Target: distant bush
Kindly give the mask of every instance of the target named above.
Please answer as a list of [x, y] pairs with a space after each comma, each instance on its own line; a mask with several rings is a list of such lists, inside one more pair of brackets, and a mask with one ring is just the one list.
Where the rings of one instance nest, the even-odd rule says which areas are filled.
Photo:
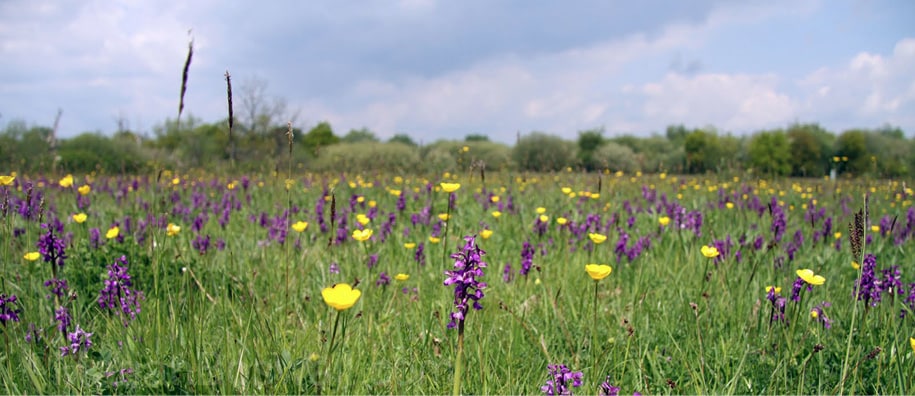
[[594, 162], [599, 165], [599, 169], [608, 169], [611, 171], [617, 171], [632, 172], [641, 170], [638, 157], [631, 148], [614, 142], [605, 142], [593, 155]]
[[135, 142], [119, 139], [111, 139], [99, 134], [85, 133], [73, 138], [61, 141], [58, 153], [60, 159], [59, 168], [67, 172], [82, 173], [89, 173], [95, 171], [111, 174], [128, 173], [135, 173], [144, 169], [147, 158]]
[[[485, 169], [490, 171], [503, 170], [511, 166], [511, 149], [503, 144], [478, 140], [476, 141], [439, 141], [423, 149], [423, 166], [429, 171], [437, 173], [446, 171], [455, 172], [468, 172], [474, 163], [485, 163]], [[466, 146], [468, 151], [463, 151]]]
[[512, 157], [517, 167], [521, 170], [545, 172], [561, 170], [573, 164], [576, 160], [574, 143], [553, 135], [535, 132], [520, 139], [512, 151]]
[[326, 147], [321, 152], [319, 157], [309, 162], [306, 166], [311, 170], [317, 172], [385, 172], [408, 173], [414, 172], [421, 164], [418, 150], [405, 144], [397, 143], [360, 142], [356, 143], [341, 143]]

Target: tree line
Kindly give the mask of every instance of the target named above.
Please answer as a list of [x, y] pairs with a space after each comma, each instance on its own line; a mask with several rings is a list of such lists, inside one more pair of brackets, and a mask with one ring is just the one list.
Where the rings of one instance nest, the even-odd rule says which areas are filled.
[[484, 134], [469, 134], [462, 140], [443, 140], [423, 144], [407, 134], [398, 134], [382, 142], [373, 131], [363, 128], [338, 134], [328, 122], [321, 122], [307, 131], [273, 122], [279, 117], [253, 114], [250, 123], [237, 123], [231, 142], [227, 120], [207, 124], [190, 115], [179, 121], [170, 119], [154, 127], [151, 135], [137, 133], [122, 127], [110, 136], [95, 132], [64, 139], [55, 139], [52, 127], [30, 126], [21, 121], [10, 121], [0, 133], [0, 168], [26, 173], [69, 172], [76, 173], [133, 174], [166, 168], [170, 169], [250, 172], [294, 169], [298, 171], [332, 172], [347, 171], [388, 171], [404, 173], [458, 171], [473, 169], [549, 172], [570, 169], [581, 171], [665, 172], [684, 174], [751, 172], [763, 177], [822, 177], [832, 172], [848, 177], [861, 176], [889, 178], [911, 177], [915, 168], [915, 138], [907, 138], [901, 129], [888, 126], [872, 129], [854, 129], [835, 134], [815, 124], [794, 124], [779, 129], [758, 131], [749, 135], [722, 134], [712, 127], [695, 128], [673, 125], [649, 136], [611, 135], [599, 128], [578, 132], [577, 139], [569, 140], [542, 131], [519, 134], [513, 146], [493, 142]]

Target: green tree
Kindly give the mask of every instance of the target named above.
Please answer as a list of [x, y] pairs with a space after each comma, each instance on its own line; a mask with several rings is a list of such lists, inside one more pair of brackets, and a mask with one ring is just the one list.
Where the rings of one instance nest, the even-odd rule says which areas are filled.
[[390, 143], [399, 143], [407, 145], [412, 147], [416, 147], [417, 143], [407, 134], [396, 134], [387, 141]]
[[704, 131], [705, 130], [697, 129], [685, 136], [684, 147], [686, 158], [686, 170], [690, 173], [702, 173], [715, 170], [719, 159], [719, 144], [717, 134]]
[[776, 131], [765, 131], [757, 134], [752, 137], [749, 144], [749, 164], [760, 173], [778, 176], [784, 176], [790, 174], [791, 170], [791, 146], [787, 136], [782, 130]]
[[324, 121], [318, 124], [306, 133], [302, 140], [302, 144], [315, 156], [317, 156], [320, 149], [340, 142], [340, 138], [335, 135], [331, 126], [328, 122]]
[[580, 131], [577, 142], [578, 148], [577, 156], [579, 164], [587, 171], [593, 171], [600, 168], [602, 166], [594, 159], [594, 155], [604, 142], [603, 134], [604, 130], [601, 128], [582, 131]]
[[342, 137], [340, 141], [343, 143], [374, 142], [378, 142], [379, 140], [375, 134], [368, 129], [363, 127], [364, 128], [350, 130], [346, 135]]
[[470, 135], [466, 135], [464, 141], [467, 142], [471, 142], [488, 141], [490, 140], [488, 136], [484, 134], [468, 134]]
[[574, 152], [574, 145], [570, 142], [566, 141], [559, 137], [538, 132], [534, 132], [529, 135], [520, 138], [512, 151], [512, 157], [519, 169], [523, 170], [544, 172], [545, 171], [554, 171], [563, 169], [571, 164], [575, 157]]
[[808, 177], [813, 176], [818, 177], [827, 174], [831, 166], [830, 162], [833, 155], [833, 146], [834, 136], [816, 124], [794, 124], [788, 127], [787, 134], [789, 139], [791, 155], [792, 176]]
[[[842, 158], [844, 165], [844, 171], [849, 172], [855, 176], [859, 176], [873, 170], [871, 156], [867, 147], [867, 139], [868, 135], [865, 130], [854, 129], [843, 132], [836, 140], [836, 155]], [[844, 161], [845, 157], [848, 161]]]

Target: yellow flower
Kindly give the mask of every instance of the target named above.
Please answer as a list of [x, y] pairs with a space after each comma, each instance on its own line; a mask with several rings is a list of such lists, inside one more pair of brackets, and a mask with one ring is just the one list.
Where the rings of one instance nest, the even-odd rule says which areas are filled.
[[7, 175], [0, 175], [0, 185], [4, 186], [8, 186], [12, 185], [14, 180], [15, 180], [15, 176]]
[[410, 242], [408, 242], [403, 244], [404, 248], [409, 249], [413, 249], [416, 247], [416, 243]]
[[439, 213], [437, 217], [442, 221], [447, 221], [450, 219], [450, 215], [447, 213]]
[[610, 275], [612, 271], [612, 267], [608, 265], [598, 264], [588, 264], [584, 267], [589, 276], [596, 281], [598, 281]]
[[430, 243], [435, 244], [439, 243], [441, 240], [441, 238], [432, 236], [431, 236], [428, 238]]
[[569, 220], [563, 217], [558, 217], [556, 220], [556, 221], [559, 225], [563, 225], [567, 224], [568, 221]]
[[825, 283], [825, 278], [820, 275], [815, 275], [813, 271], [809, 269], [798, 269], [796, 272], [797, 276], [799, 277], [807, 283], [811, 285], [821, 285]]
[[500, 197], [495, 195], [494, 195], [490, 197], [490, 201], [493, 203], [498, 203], [500, 201]]
[[774, 291], [776, 294], [781, 292], [782, 288], [781, 287], [773, 286], [767, 286], [765, 289], [766, 293], [768, 293], [772, 291], [774, 288]]
[[87, 217], [88, 216], [84, 213], [78, 213], [73, 215], [72, 214], [72, 219], [77, 223], [82, 223], [86, 221]]
[[300, 221], [295, 222], [297, 223], [292, 224], [292, 229], [300, 233], [303, 232], [307, 229], [309, 223], [308, 222]]
[[915, 338], [911, 338], [910, 336], [910, 344], [912, 348], [913, 352], [915, 352]]
[[400, 196], [401, 194], [401, 190], [395, 189], [392, 189], [388, 190], [390, 194], [396, 196]]
[[726, 204], [726, 208], [728, 209], [732, 209], [734, 208], [734, 204], [731, 202], [727, 202]]
[[608, 237], [602, 234], [594, 233], [589, 233], [588, 235], [591, 241], [596, 244], [600, 244], [606, 241]]
[[399, 281], [404, 281], [408, 280], [410, 276], [409, 274], [399, 273], [397, 274], [396, 274], [394, 278]]
[[499, 211], [494, 211], [491, 214], [494, 218], [498, 218], [503, 214]]
[[545, 223], [547, 223], [549, 220], [549, 216], [545, 215], [540, 215], [539, 218], [540, 222]]
[[600, 194], [598, 193], [592, 193], [590, 196], [590, 198], [596, 200], [600, 198]]
[[811, 310], [810, 313], [811, 318], [816, 319], [818, 318], [819, 313], [818, 311], [814, 309], [815, 310]]
[[89, 194], [91, 191], [91, 187], [88, 185], [85, 185], [81, 186], [77, 189], [79, 193], [80, 194], [84, 196]]
[[468, 152], [470, 150], [469, 146], [463, 146], [462, 149], [463, 152]]
[[174, 236], [180, 233], [181, 227], [173, 223], [169, 223], [166, 230], [167, 232], [167, 236]]
[[542, 207], [538, 207], [537, 209], [536, 207], [536, 213], [539, 214], [544, 214], [546, 212], [546, 208]]
[[569, 187], [562, 187], [561, 190], [564, 195], [569, 195], [572, 191], [573, 190]]
[[701, 252], [705, 257], [709, 258], [713, 258], [718, 257], [720, 253], [719, 252], [717, 248], [713, 246], [702, 246], [701, 251]]
[[370, 222], [370, 219], [364, 214], [357, 214], [356, 217], [356, 221], [360, 224], [364, 226]]
[[658, 221], [661, 226], [667, 226], [670, 222], [670, 218], [667, 216], [663, 216], [659, 218]]
[[28, 252], [22, 257], [26, 260], [29, 261], [36, 261], [39, 257], [40, 259], [40, 253], [38, 252]]
[[234, 190], [236, 187], [237, 183], [234, 181], [227, 183], [227, 189], [230, 190]]
[[851, 264], [852, 268], [856, 270], [860, 269], [860, 264], [856, 261], [852, 261]]
[[173, 185], [177, 185], [181, 183], [181, 179], [178, 177], [176, 177], [172, 179], [172, 183]]
[[359, 203], [363, 203], [365, 200], [364, 196], [358, 196], [356, 200], [358, 204]]
[[460, 183], [451, 183], [441, 182], [440, 185], [442, 190], [449, 193], [456, 191], [461, 187]]
[[871, 228], [872, 232], [879, 233], [881, 230], [879, 225], [872, 225]]
[[374, 200], [369, 200], [368, 205], [371, 208], [375, 208], [377, 206], [377, 202]]
[[342, 311], [352, 307], [357, 302], [361, 295], [361, 291], [356, 289], [352, 289], [350, 285], [345, 283], [340, 283], [324, 289], [322, 291], [322, 296], [326, 304], [338, 311]]
[[73, 184], [73, 179], [72, 175], [68, 175], [61, 179], [60, 178], [59, 184], [61, 187], [68, 188], [72, 186]]
[[842, 235], [842, 233], [841, 232], [838, 232], [834, 233], [834, 238], [837, 239], [841, 239]]
[[111, 228], [106, 232], [106, 238], [109, 239], [113, 239], [118, 237], [119, 233], [119, 226], [115, 226]]
[[493, 233], [493, 231], [489, 229], [484, 229], [483, 231], [482, 229], [480, 234], [483, 239], [487, 239], [491, 237]]
[[373, 233], [373, 229], [366, 229], [362, 230], [354, 230], [352, 234], [352, 237], [358, 241], [363, 242], [367, 240], [371, 237]]

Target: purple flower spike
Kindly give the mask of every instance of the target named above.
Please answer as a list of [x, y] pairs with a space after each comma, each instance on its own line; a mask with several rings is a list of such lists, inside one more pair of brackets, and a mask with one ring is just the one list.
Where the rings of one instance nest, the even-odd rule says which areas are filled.
[[550, 373], [551, 379], [547, 380], [545, 385], [540, 388], [543, 393], [550, 396], [559, 395], [572, 395], [572, 388], [580, 387], [582, 384], [583, 372], [572, 372], [566, 365], [555, 365], [551, 364], [547, 366]]
[[454, 302], [456, 312], [452, 312], [448, 328], [454, 328], [464, 321], [469, 308], [468, 303], [472, 301], [472, 305], [475, 310], [479, 310], [483, 308], [479, 301], [484, 295], [482, 289], [486, 288], [486, 283], [480, 281], [476, 278], [484, 276], [483, 268], [487, 267], [486, 263], [482, 261], [482, 257], [486, 253], [475, 244], [475, 236], [465, 236], [466, 243], [460, 252], [451, 255], [450, 257], [455, 260], [454, 270], [444, 272], [448, 277], [444, 282], [444, 286], [455, 285]]

